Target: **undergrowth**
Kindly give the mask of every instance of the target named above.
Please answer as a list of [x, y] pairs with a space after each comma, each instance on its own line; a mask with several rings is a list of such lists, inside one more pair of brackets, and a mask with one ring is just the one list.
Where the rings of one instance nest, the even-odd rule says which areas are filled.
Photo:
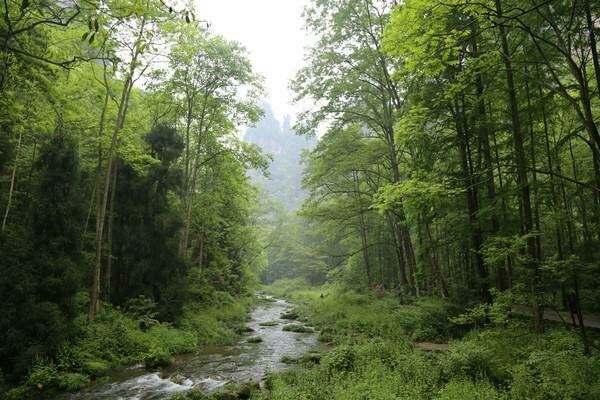
[[[436, 400], [496, 400], [522, 399], [541, 400], [566, 399], [579, 400], [600, 399], [600, 358], [598, 354], [584, 355], [579, 336], [558, 326], [550, 328], [545, 334], [534, 334], [526, 322], [508, 319], [469, 331], [462, 325], [458, 325], [460, 309], [439, 299], [424, 298], [408, 304], [400, 304], [398, 298], [390, 295], [379, 297], [347, 291], [335, 286], [308, 289], [295, 282], [283, 282], [263, 289], [274, 294], [292, 299], [298, 306], [296, 311], [310, 320], [320, 331], [320, 339], [332, 343], [334, 347], [322, 357], [320, 365], [309, 364], [280, 373], [269, 375], [267, 389], [255, 394], [253, 398], [259, 400], [291, 400], [296, 399], [327, 400], [381, 400], [385, 399]], [[414, 341], [449, 342], [449, 350], [445, 352], [427, 352], [412, 346]]]
[[75, 321], [76, 339], [66, 346], [52, 359], [38, 359], [21, 385], [9, 391], [6, 397], [10, 400], [35, 399], [52, 399], [60, 392], [80, 390], [94, 380], [104, 377], [111, 369], [133, 364], [142, 363], [149, 369], [155, 369], [168, 365], [174, 355], [191, 352], [203, 345], [216, 345], [233, 343], [239, 336], [240, 328], [244, 325], [249, 307], [253, 301], [251, 297], [235, 299], [224, 292], [218, 302], [208, 307], [195, 304], [187, 305], [180, 320], [174, 325], [160, 322], [127, 310], [121, 310], [105, 305], [93, 321], [89, 321], [85, 313], [85, 307], [81, 307], [81, 312]]

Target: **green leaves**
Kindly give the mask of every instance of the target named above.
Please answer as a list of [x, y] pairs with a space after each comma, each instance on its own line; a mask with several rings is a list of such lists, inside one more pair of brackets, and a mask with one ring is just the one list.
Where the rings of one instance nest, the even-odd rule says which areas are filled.
[[91, 16], [88, 20], [88, 31], [83, 33], [81, 37], [82, 42], [87, 40], [90, 45], [94, 42], [95, 38], [100, 31], [100, 24], [98, 18], [95, 16]]
[[448, 197], [456, 195], [462, 192], [462, 190], [452, 188], [446, 184], [428, 181], [423, 181], [416, 179], [410, 179], [396, 184], [389, 184], [381, 187], [375, 196], [372, 207], [373, 207], [381, 212], [392, 211], [404, 204], [409, 210], [413, 210], [419, 212], [424, 209], [426, 210], [435, 209], [436, 205], [440, 205], [441, 201]]

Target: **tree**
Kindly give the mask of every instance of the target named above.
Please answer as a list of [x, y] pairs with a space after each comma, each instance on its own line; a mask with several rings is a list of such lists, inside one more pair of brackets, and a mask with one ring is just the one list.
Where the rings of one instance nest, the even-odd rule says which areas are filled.
[[[307, 100], [316, 107], [300, 115], [301, 124], [297, 127], [299, 132], [313, 134], [320, 125], [330, 122], [340, 128], [348, 124], [355, 124], [367, 130], [369, 135], [385, 144], [385, 156], [389, 163], [388, 172], [391, 182], [398, 183], [402, 178], [398, 161], [398, 150], [393, 129], [395, 120], [403, 111], [404, 104], [402, 91], [391, 77], [396, 64], [381, 50], [380, 40], [389, 10], [387, 5], [379, 2], [349, 0], [341, 2], [316, 2], [305, 10], [306, 25], [318, 35], [319, 40], [310, 52], [308, 65], [299, 72], [293, 84], [298, 100]], [[412, 275], [415, 269], [415, 259], [410, 230], [407, 225], [405, 212], [400, 201], [393, 213], [391, 227], [396, 238], [398, 257], [398, 266], [402, 271], [401, 276], [406, 277], [403, 284], [412, 285]]]
[[[180, 256], [186, 256], [189, 250], [193, 203], [198, 189], [198, 180], [202, 173], [202, 169], [215, 158], [228, 151], [224, 146], [210, 146], [216, 140], [230, 140], [234, 125], [255, 122], [261, 112], [254, 104], [261, 91], [260, 80], [253, 72], [245, 53], [245, 49], [238, 44], [210, 34], [197, 26], [189, 25], [182, 28], [181, 32], [183, 39], [170, 51], [170, 73], [163, 72], [157, 87], [169, 94], [170, 101], [176, 101], [174, 106], [176, 123], [180, 123], [184, 141], [183, 174], [181, 189], [183, 227], [180, 242]], [[242, 89], [246, 95], [240, 96]]]
[[58, 126], [52, 138], [41, 150], [35, 168], [38, 175], [35, 192], [28, 216], [29, 229], [13, 230], [2, 237], [3, 258], [1, 282], [2, 302], [6, 315], [1, 321], [2, 339], [0, 350], [3, 371], [10, 371], [13, 378], [25, 372], [31, 362], [40, 355], [56, 353], [72, 333], [70, 325], [75, 315], [74, 299], [81, 277], [80, 265], [82, 257], [79, 241], [81, 216], [83, 211], [77, 187], [79, 180], [79, 165], [76, 144], [63, 127]]

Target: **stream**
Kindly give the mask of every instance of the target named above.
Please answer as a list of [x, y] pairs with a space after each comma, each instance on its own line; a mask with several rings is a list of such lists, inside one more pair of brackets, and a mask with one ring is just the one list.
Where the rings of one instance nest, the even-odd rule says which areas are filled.
[[[67, 399], [74, 400], [94, 400], [98, 399], [129, 400], [169, 399], [174, 393], [187, 391], [193, 388], [202, 388], [208, 391], [213, 391], [229, 383], [253, 381], [260, 382], [266, 373], [281, 371], [290, 367], [280, 361], [283, 356], [299, 357], [317, 347], [316, 333], [298, 333], [282, 331], [283, 325], [297, 321], [280, 319], [283, 313], [290, 310], [293, 305], [283, 300], [262, 296], [269, 299], [251, 312], [251, 320], [246, 325], [253, 330], [243, 335], [237, 344], [226, 346], [216, 346], [204, 347], [195, 353], [176, 357], [173, 366], [166, 372], [149, 372], [139, 365], [120, 370], [112, 375], [110, 382], [92, 387], [72, 395]], [[247, 339], [257, 337], [263, 338], [261, 343], [250, 343]], [[263, 323], [273, 323], [273, 326], [264, 326]]]

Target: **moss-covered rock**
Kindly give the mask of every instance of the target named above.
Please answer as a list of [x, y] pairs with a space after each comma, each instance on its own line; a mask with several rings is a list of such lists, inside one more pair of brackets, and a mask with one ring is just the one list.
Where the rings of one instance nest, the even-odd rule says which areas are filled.
[[268, 322], [263, 322], [258, 325], [264, 327], [269, 327], [278, 325], [280, 323], [277, 321], [266, 321]]
[[238, 386], [237, 395], [238, 393], [238, 398], [243, 399], [250, 399], [252, 395], [253, 392], [260, 390], [260, 386], [258, 382], [250, 381], [249, 382], [245, 382], [239, 385]]
[[321, 360], [322, 355], [319, 353], [313, 352], [311, 352], [306, 354], [301, 357], [301, 362], [306, 363], [308, 363], [319, 364]]
[[253, 393], [260, 390], [260, 386], [258, 382], [250, 381], [237, 384], [228, 385], [223, 389], [212, 395], [213, 399], [218, 400], [243, 400], [250, 399]]
[[288, 356], [284, 356], [280, 359], [280, 363], [281, 362], [285, 364], [296, 364], [298, 363], [298, 359], [293, 357]]
[[291, 311], [283, 312], [285, 313], [281, 314], [281, 319], [291, 320], [295, 320], [299, 318], [299, 314], [296, 311], [292, 310]]
[[285, 331], [300, 333], [309, 333], [313, 332], [313, 329], [300, 324], [288, 324], [283, 327], [282, 330]]

